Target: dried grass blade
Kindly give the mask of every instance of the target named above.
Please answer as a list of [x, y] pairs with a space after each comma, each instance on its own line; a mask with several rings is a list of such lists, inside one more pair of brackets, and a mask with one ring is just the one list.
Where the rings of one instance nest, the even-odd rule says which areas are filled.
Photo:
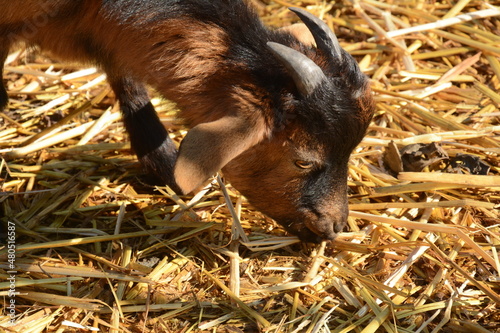
[[500, 56], [500, 48], [489, 44], [479, 42], [470, 38], [466, 38], [462, 36], [440, 30], [431, 30], [436, 34], [444, 38], [458, 42], [464, 45], [468, 45], [478, 49], [486, 52], [490, 52]]
[[500, 105], [500, 95], [495, 92], [487, 86], [486, 85], [479, 82], [475, 82], [474, 87], [479, 91], [490, 98], [498, 105]]
[[[141, 277], [118, 273], [119, 272], [101, 271], [91, 268], [83, 266], [79, 266], [59, 267], [46, 265], [42, 267], [38, 265], [32, 264], [16, 263], [16, 267], [19, 271], [30, 272], [34, 272], [46, 274], [61, 275], [77, 277], [107, 278], [126, 281], [147, 283], [151, 283], [153, 281]], [[4, 269], [9, 269], [6, 265], [0, 263], [0, 267]]]
[[116, 235], [96, 236], [92, 237], [78, 238], [63, 240], [54, 241], [38, 244], [24, 244], [20, 245], [17, 249], [18, 251], [37, 250], [47, 248], [55, 248], [67, 246], [73, 246], [79, 244], [87, 244], [97, 242], [101, 242], [112, 241], [129, 238], [133, 238], [168, 233], [170, 230], [160, 229], [155, 230], [141, 231], [129, 233], [125, 233]]
[[473, 207], [483, 207], [488, 209], [492, 209], [496, 206], [495, 203], [488, 202], [475, 200], [471, 199], [460, 199], [456, 200], [433, 202], [392, 202], [372, 203], [350, 204], [349, 206], [350, 210], [356, 211], [357, 210], [381, 210], [393, 208], [404, 208], [408, 209], [415, 208], [426, 208], [449, 207], [464, 207], [468, 206]]
[[423, 182], [444, 183], [461, 185], [468, 186], [496, 187], [500, 187], [500, 176], [478, 175], [456, 174], [445, 173], [439, 172], [402, 172], [398, 175], [398, 179], [404, 181], [419, 182]]
[[91, 299], [79, 298], [67, 296], [63, 296], [54, 294], [50, 294], [39, 292], [30, 291], [29, 293], [21, 293], [19, 297], [41, 303], [54, 305], [65, 306], [76, 306], [84, 310], [99, 312], [103, 309], [109, 306], [104, 302], [98, 299]]
[[[59, 278], [41, 279], [35, 280], [19, 278], [16, 279], [16, 287], [35, 286], [42, 286], [48, 284], [56, 284], [72, 282], [81, 281], [83, 280], [83, 277], [73, 277], [67, 276], [69, 277]], [[10, 282], [0, 282], [0, 289], [6, 289], [10, 288]]]
[[265, 328], [269, 327], [272, 324], [268, 321], [256, 311], [252, 309], [247, 305], [238, 297], [227, 287], [225, 286], [223, 282], [207, 271], [205, 270], [202, 272], [208, 277], [216, 284], [233, 300], [240, 306], [244, 313], [248, 315], [256, 321]]
[[180, 314], [198, 306], [200, 305], [196, 302], [191, 302], [187, 304], [178, 309], [174, 310], [153, 318], [148, 321], [149, 324], [156, 324], [156, 323], [174, 318]]
[[6, 154], [9, 158], [21, 157], [31, 153], [60, 143], [81, 135], [85, 133], [90, 127], [94, 125], [94, 121], [92, 121], [79, 126], [61, 133], [48, 138], [42, 141], [36, 142], [24, 147], [14, 149]]
[[119, 112], [111, 113], [111, 108], [108, 108], [101, 116], [93, 125], [78, 142], [77, 145], [84, 145], [86, 144], [97, 135], [106, 127], [122, 118]]
[[496, 16], [500, 16], [500, 10], [496, 9], [488, 9], [460, 15], [453, 17], [442, 19], [438, 21], [421, 25], [389, 32], [388, 31], [387, 35], [392, 38], [394, 37], [417, 32], [427, 31], [446, 27], [476, 19], [489, 17]]
[[473, 56], [464, 60], [464, 61], [454, 67], [445, 73], [435, 84], [436, 85], [447, 82], [451, 81], [453, 78], [459, 75], [479, 61], [482, 53], [478, 53]]

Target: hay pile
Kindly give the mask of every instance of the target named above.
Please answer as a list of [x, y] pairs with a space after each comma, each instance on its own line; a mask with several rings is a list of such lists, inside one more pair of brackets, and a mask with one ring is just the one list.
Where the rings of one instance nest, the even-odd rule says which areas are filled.
[[[10, 54], [4, 75], [10, 96], [10, 110], [0, 114], [0, 151], [3, 157], [0, 166], [0, 216], [7, 232], [15, 230], [15, 266], [10, 267], [7, 246], [0, 249], [0, 292], [4, 299], [0, 317], [0, 332], [265, 332], [500, 332], [500, 262], [497, 255], [500, 242], [500, 108], [500, 23], [497, 10], [483, 1], [441, 2], [406, 1], [393, 4], [371, 0], [357, 2], [275, 1], [266, 3], [254, 0], [266, 24], [279, 27], [297, 21], [285, 6], [301, 6], [324, 18], [335, 30], [343, 46], [359, 59], [361, 66], [371, 78], [377, 102], [377, 113], [365, 139], [353, 154], [350, 167], [350, 233], [343, 234], [337, 242], [318, 247], [302, 244], [247, 204], [232, 188], [216, 181], [196, 197], [179, 197], [166, 188], [151, 188], [140, 181], [137, 161], [130, 150], [115, 100], [102, 74], [91, 68], [57, 63], [23, 48]], [[186, 130], [175, 119], [175, 106], [157, 97], [154, 102], [163, 122], [179, 142]], [[15, 299], [15, 325], [10, 324], [10, 300]], [[405, 159], [421, 161], [421, 169]], [[16, 296], [9, 295], [14, 279]], [[385, 161], [396, 161], [393, 171]], [[440, 143], [427, 153], [430, 143]], [[456, 158], [466, 153], [469, 159]], [[241, 220], [240, 228], [232, 221]]]

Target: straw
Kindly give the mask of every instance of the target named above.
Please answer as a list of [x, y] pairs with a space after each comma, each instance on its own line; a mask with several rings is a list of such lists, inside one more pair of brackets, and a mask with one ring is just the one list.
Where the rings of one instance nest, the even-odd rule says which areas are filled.
[[[354, 56], [369, 77], [375, 103], [375, 115], [361, 143], [353, 151], [349, 164], [347, 187], [349, 210], [345, 230], [321, 244], [306, 244], [254, 208], [221, 173], [195, 195], [179, 195], [163, 184], [150, 185], [130, 146], [117, 101], [102, 72], [94, 67], [57, 62], [21, 45], [14, 48], [7, 58], [4, 75], [10, 106], [0, 114], [0, 219], [5, 231], [15, 230], [15, 262], [7, 244], [0, 248], [0, 293], [5, 301], [0, 316], [0, 331], [33, 333], [81, 331], [96, 332], [264, 332], [268, 333], [373, 332], [497, 332], [500, 297], [500, 191], [500, 43], [498, 19], [499, 9], [483, 1], [460, 0], [436, 3], [423, 1], [391, 2], [364, 0], [333, 2], [288, 0], [272, 1], [251, 0], [264, 23], [275, 29], [301, 21], [287, 7], [300, 7], [322, 18], [335, 32], [341, 45]], [[388, 151], [396, 152], [410, 145], [427, 145], [435, 142], [450, 157], [423, 169], [395, 173], [383, 162]], [[177, 145], [190, 129], [184, 126], [177, 107], [150, 89], [153, 105]], [[475, 174], [473, 162], [458, 159], [463, 154], [489, 168], [486, 174]], [[15, 289], [14, 323], [10, 318], [9, 305], [13, 278]], [[317, 210], [337, 206], [326, 200]], [[280, 198], [272, 198], [269, 207], [278, 206]], [[451, 159], [457, 158], [459, 167], [450, 167]], [[299, 101], [303, 97], [292, 94], [286, 98]], [[328, 187], [321, 187], [318, 193], [328, 193]], [[423, 151], [415, 157], [427, 159]], [[349, 114], [349, 108], [335, 111]]]

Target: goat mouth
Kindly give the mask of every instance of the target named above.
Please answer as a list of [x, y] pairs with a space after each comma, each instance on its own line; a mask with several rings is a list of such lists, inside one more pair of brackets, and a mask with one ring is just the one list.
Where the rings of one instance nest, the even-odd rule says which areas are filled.
[[333, 240], [338, 236], [333, 230], [333, 225], [331, 230], [325, 232], [316, 227], [311, 223], [301, 221], [298, 222], [283, 224], [288, 231], [292, 234], [297, 236], [301, 241], [310, 243], [314, 243], [318, 244], [326, 240]]
[[293, 218], [287, 217], [274, 217], [275, 221], [286, 229], [290, 233], [297, 236], [302, 242], [319, 243], [326, 240], [334, 240], [337, 236], [337, 231], [342, 231], [343, 226], [337, 226], [334, 219], [323, 216], [317, 216], [320, 214], [314, 214], [310, 211], [305, 211], [299, 216], [294, 216]]
[[296, 235], [301, 241], [305, 242], [318, 244], [325, 240], [323, 236], [318, 234], [312, 230], [306, 227], [302, 232], [296, 234]]
[[334, 230], [334, 225], [323, 225], [327, 228], [318, 228], [318, 226], [312, 223], [306, 223], [306, 225], [307, 229], [314, 233], [316, 235], [323, 240], [333, 240], [337, 237], [337, 233]]

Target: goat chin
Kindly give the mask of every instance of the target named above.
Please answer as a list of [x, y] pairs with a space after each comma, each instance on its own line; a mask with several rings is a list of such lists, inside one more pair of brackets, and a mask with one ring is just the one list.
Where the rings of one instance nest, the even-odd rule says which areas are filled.
[[[132, 147], [147, 171], [179, 192], [186, 193], [194, 190], [220, 169], [227, 169], [229, 179], [251, 202], [304, 241], [316, 241], [334, 238], [337, 231], [345, 224], [347, 164], [350, 153], [361, 140], [373, 115], [374, 105], [367, 79], [353, 58], [341, 48], [334, 34], [326, 24], [302, 9], [292, 9], [305, 24], [287, 29], [273, 30], [266, 28], [255, 13], [243, 0], [223, 1], [182, 0], [144, 1], [127, 0], [105, 1], [77, 0], [28, 0], [0, 2], [0, 70], [11, 47], [19, 42], [35, 45], [61, 59], [98, 64], [104, 70], [119, 102]], [[177, 103], [185, 120], [191, 129], [177, 150], [149, 100], [146, 85], [150, 85], [167, 98]], [[6, 89], [0, 86], [0, 107], [5, 107], [8, 101]], [[304, 205], [312, 214], [301, 214]]]

